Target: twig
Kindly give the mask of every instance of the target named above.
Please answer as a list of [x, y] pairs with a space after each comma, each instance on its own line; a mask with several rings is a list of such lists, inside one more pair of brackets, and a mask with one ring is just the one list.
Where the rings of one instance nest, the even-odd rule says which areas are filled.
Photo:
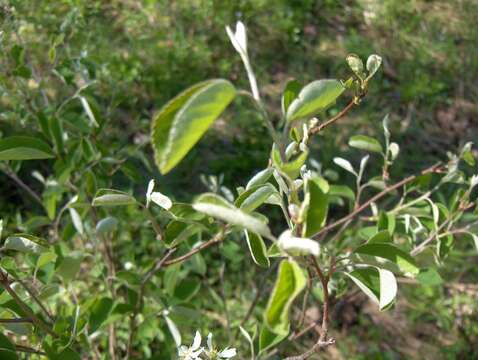
[[130, 359], [132, 354], [134, 337], [136, 333], [138, 327], [136, 323], [136, 319], [139, 312], [140, 311], [144, 301], [143, 299], [146, 285], [154, 275], [158, 271], [165, 265], [167, 259], [174, 253], [176, 249], [174, 248], [168, 251], [160, 260], [155, 263], [152, 267], [145, 275], [141, 282], [137, 300], [134, 311], [130, 318], [130, 328], [127, 349], [126, 359]]
[[32, 323], [32, 320], [29, 318], [14, 318], [10, 319], [0, 319], [0, 323], [8, 324], [15, 323]]
[[23, 302], [10, 285], [9, 279], [7, 274], [0, 270], [0, 282], [5, 289], [14, 300], [21, 309], [32, 321], [32, 323], [47, 333], [51, 335], [56, 338], [58, 336], [45, 322], [35, 315], [31, 309]]
[[318, 133], [327, 127], [331, 125], [344, 116], [352, 109], [354, 105], [356, 105], [355, 101], [351, 100], [347, 106], [335, 116], [325, 122], [314, 127], [310, 129], [309, 130], [309, 135], [314, 135]]
[[48, 317], [50, 320], [54, 322], [55, 320], [48, 310], [43, 304], [40, 300], [35, 293], [33, 289], [32, 289], [22, 280], [15, 277], [15, 281], [21, 284], [21, 285], [28, 293], [32, 298], [39, 306]]
[[173, 259], [169, 260], [164, 263], [164, 266], [169, 266], [177, 263], [182, 262], [188, 259], [194, 255], [202, 250], [222, 241], [224, 237], [225, 231], [225, 229], [220, 230], [215, 236], [206, 242], [193, 249], [189, 252], [183, 255]]
[[424, 170], [418, 175], [412, 175], [386, 188], [377, 194], [372, 197], [364, 203], [358, 207], [352, 212], [331, 224], [326, 226], [316, 233], [313, 237], [316, 238], [353, 218], [363, 211], [373, 203], [380, 199], [387, 194], [415, 180], [419, 176], [440, 171], [441, 164], [440, 162]]
[[43, 207], [43, 203], [41, 197], [19, 178], [10, 168], [6, 167], [7, 168], [0, 168], [5, 174], [9, 177], [19, 186], [29, 194], [37, 203]]
[[29, 347], [21, 345], [16, 344], [15, 346], [15, 350], [19, 352], [29, 353], [34, 354], [45, 356], [47, 355], [46, 353]]

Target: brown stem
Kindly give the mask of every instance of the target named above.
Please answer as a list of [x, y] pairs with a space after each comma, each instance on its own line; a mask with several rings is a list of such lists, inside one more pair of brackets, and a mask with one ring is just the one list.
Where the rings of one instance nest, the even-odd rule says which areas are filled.
[[[284, 360], [303, 360], [307, 359], [313, 355], [321, 349], [334, 344], [336, 339], [331, 338], [327, 338], [328, 332], [329, 306], [330, 304], [328, 288], [328, 283], [332, 274], [334, 270], [335, 265], [334, 264], [335, 261], [332, 257], [330, 269], [327, 275], [324, 275], [315, 257], [314, 256], [310, 256], [311, 261], [314, 268], [321, 283], [323, 290], [323, 302], [322, 321], [320, 331], [320, 335], [318, 341], [308, 350], [304, 353], [297, 356], [288, 357]], [[315, 326], [315, 324], [312, 325], [311, 328]]]
[[45, 322], [35, 315], [31, 309], [23, 302], [10, 285], [9, 279], [7, 274], [0, 270], [0, 282], [5, 289], [14, 300], [21, 309], [32, 321], [32, 323], [47, 333], [51, 335], [56, 338], [58, 336]]
[[387, 194], [415, 180], [419, 176], [424, 175], [430, 173], [441, 172], [441, 163], [438, 163], [424, 170], [418, 175], [412, 175], [386, 188], [377, 194], [372, 197], [364, 203], [356, 208], [354, 211], [340, 219], [331, 224], [326, 226], [316, 233], [313, 237], [316, 238], [323, 234], [348, 221], [352, 219], [368, 207], [374, 202], [380, 199]]
[[174, 248], [168, 251], [160, 260], [156, 262], [153, 266], [145, 275], [141, 282], [140, 288], [138, 294], [138, 298], [135, 307], [134, 312], [130, 318], [130, 328], [127, 349], [126, 359], [130, 359], [132, 354], [134, 337], [135, 337], [138, 326], [136, 322], [136, 319], [140, 311], [144, 301], [143, 297], [144, 297], [145, 288], [150, 279], [154, 276], [154, 274], [160, 270], [165, 264], [167, 259], [174, 253], [176, 249]]
[[43, 355], [41, 356], [46, 356], [46, 353], [43, 352], [26, 346], [20, 345], [16, 344], [18, 345], [15, 345], [15, 350], [19, 352], [29, 353], [34, 354]]
[[356, 104], [354, 100], [351, 100], [345, 108], [336, 115], [330, 119], [325, 122], [314, 127], [310, 129], [309, 130], [309, 135], [314, 135], [318, 133], [327, 127], [331, 125], [344, 116], [353, 108]]
[[32, 323], [32, 320], [29, 318], [14, 318], [10, 319], [0, 319], [0, 324], [4, 324], [19, 323]]
[[16, 281], [22, 285], [22, 286], [43, 311], [48, 317], [50, 320], [54, 322], [55, 320], [48, 310], [43, 304], [40, 300], [35, 293], [36, 292], [32, 289], [23, 281], [21, 279], [15, 278], [15, 282]]
[[163, 266], [169, 266], [177, 263], [182, 262], [188, 259], [202, 250], [222, 241], [224, 237], [225, 233], [225, 229], [220, 230], [215, 236], [206, 242], [197, 247], [193, 249], [189, 252], [183, 255], [165, 262]]
[[43, 204], [40, 196], [37, 194], [14, 173], [9, 167], [0, 169], [9, 177], [19, 186], [29, 194], [37, 203], [43, 207]]

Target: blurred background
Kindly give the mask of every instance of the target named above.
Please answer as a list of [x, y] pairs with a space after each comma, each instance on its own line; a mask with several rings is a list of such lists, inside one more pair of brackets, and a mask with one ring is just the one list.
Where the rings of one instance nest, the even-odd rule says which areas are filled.
[[[163, 193], [188, 202], [212, 180], [232, 189], [242, 185], [254, 173], [265, 166], [271, 142], [257, 112], [246, 98], [238, 99], [200, 143], [171, 174], [161, 178], [154, 164], [148, 140], [152, 114], [184, 88], [207, 78], [228, 78], [240, 87], [248, 89], [247, 78], [240, 59], [229, 42], [224, 27], [240, 20], [247, 25], [249, 53], [268, 109], [279, 118], [281, 92], [288, 79], [295, 78], [304, 84], [312, 80], [330, 77], [345, 78], [350, 75], [344, 57], [352, 52], [365, 59], [371, 53], [379, 54], [385, 60], [364, 102], [338, 125], [321, 135], [313, 147], [314, 159], [328, 167], [336, 155], [355, 160], [347, 145], [348, 136], [357, 133], [382, 137], [381, 119], [388, 113], [393, 138], [401, 147], [400, 159], [392, 172], [393, 177], [400, 178], [444, 157], [447, 151], [456, 151], [467, 142], [478, 140], [478, 25], [478, 1], [474, 0], [240, 0], [183, 0], [179, 1], [137, 0], [64, 0], [48, 1], [28, 0], [10, 1], [0, 0], [1, 44], [0, 68], [0, 132], [3, 137], [24, 132], [41, 133], [44, 119], [54, 113], [62, 118], [62, 127], [70, 136], [79, 138], [77, 147], [85, 152], [91, 137], [81, 102], [64, 102], [80, 89], [103, 130], [94, 140], [94, 146], [121, 161], [121, 169], [112, 173], [116, 188], [144, 189], [148, 178], [156, 177]], [[468, 253], [467, 266], [460, 260], [451, 260], [441, 275], [447, 281], [430, 287], [403, 284], [397, 305], [391, 312], [380, 313], [360, 294], [352, 293], [336, 304], [332, 327], [336, 329], [337, 346], [328, 348], [327, 356], [332, 359], [477, 359], [478, 325], [478, 257]], [[35, 205], [4, 173], [0, 173], [0, 212], [13, 217], [35, 212]], [[41, 183], [32, 175], [33, 163], [15, 169], [32, 188], [39, 188]], [[68, 171], [66, 164], [55, 164], [55, 169], [37, 169], [45, 178], [50, 173]], [[65, 190], [51, 190], [54, 203]], [[346, 103], [345, 99], [330, 110], [331, 116]], [[315, 341], [313, 336], [302, 341], [304, 348]], [[39, 227], [38, 223], [25, 218], [26, 226]], [[198, 180], [197, 174], [204, 174], [203, 181]]]

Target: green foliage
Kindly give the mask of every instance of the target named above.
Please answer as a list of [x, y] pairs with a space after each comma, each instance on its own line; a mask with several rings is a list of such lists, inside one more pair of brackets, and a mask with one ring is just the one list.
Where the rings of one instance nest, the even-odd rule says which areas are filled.
[[[203, 359], [232, 358], [285, 358], [317, 345], [336, 346], [345, 358], [374, 357], [393, 347], [392, 358], [409, 357], [405, 347], [393, 343], [397, 337], [382, 334], [381, 320], [399, 314], [415, 340], [432, 339], [438, 331], [449, 336], [446, 346], [435, 338], [434, 346], [451, 358], [472, 357], [478, 335], [472, 290], [477, 274], [471, 260], [477, 251], [476, 168], [471, 100], [477, 72], [474, 17], [477, 6], [471, 3], [374, 1], [356, 3], [279, 1], [272, 7], [268, 1], [221, 2], [167, 1], [67, 1], [57, 2], [8, 1], [2, 4], [0, 99], [0, 237], [0, 359], [49, 359], [112, 358], [177, 359], [196, 353]], [[245, 25], [238, 23], [234, 31], [222, 31], [238, 15], [247, 20], [252, 41], [248, 44]], [[219, 348], [199, 336], [213, 331]], [[393, 313], [368, 316], [368, 311], [393, 309]], [[437, 323], [427, 336], [418, 327]], [[445, 131], [435, 118], [457, 126]], [[320, 338], [305, 329], [322, 326]], [[378, 306], [359, 306], [367, 296]], [[362, 314], [350, 321], [350, 306]], [[387, 111], [382, 134], [379, 120]], [[242, 60], [247, 78], [239, 66]], [[299, 80], [287, 80], [290, 73]]]

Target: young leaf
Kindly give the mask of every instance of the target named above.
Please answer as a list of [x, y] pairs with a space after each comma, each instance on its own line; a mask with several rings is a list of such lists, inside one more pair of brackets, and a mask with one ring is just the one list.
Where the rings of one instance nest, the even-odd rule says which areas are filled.
[[273, 167], [269, 167], [259, 172], [250, 179], [246, 186], [246, 190], [254, 186], [261, 185], [267, 182], [271, 176], [273, 172]]
[[220, 196], [213, 193], [207, 193], [198, 197], [192, 206], [196, 211], [201, 212], [230, 224], [238, 226], [256, 233], [268, 238], [273, 238], [273, 237], [266, 223], [250, 215], [239, 209]]
[[270, 196], [277, 192], [273, 185], [268, 183], [252, 187], [245, 191], [239, 196], [235, 202], [235, 206], [239, 207], [243, 211], [250, 213], [263, 204], [268, 200]]
[[363, 62], [358, 56], [354, 54], [351, 54], [346, 57], [346, 60], [348, 64], [351, 69], [358, 77], [363, 79], [363, 73], [364, 67]]
[[366, 268], [360, 268], [355, 270], [350, 273], [346, 273], [359, 288], [373, 301], [379, 305], [380, 310], [386, 309], [393, 301], [397, 293], [397, 283], [395, 277], [392, 272], [384, 269], [372, 267], [368, 267]]
[[328, 209], [328, 193], [329, 187], [327, 182], [321, 178], [313, 178], [307, 182], [307, 195], [309, 198], [309, 205], [306, 217], [306, 220], [304, 228], [304, 233], [305, 237], [309, 237], [315, 234], [324, 226], [326, 220]]
[[374, 76], [374, 75], [377, 71], [381, 65], [382, 61], [382, 58], [379, 56], [375, 54], [371, 55], [370, 55], [367, 60], [366, 66], [369, 73], [367, 80]]
[[362, 254], [372, 256], [374, 256], [386, 259], [394, 263], [403, 271], [407, 273], [410, 273], [415, 275], [419, 273], [419, 269], [416, 264], [414, 259], [411, 256], [395, 246], [389, 243], [368, 243], [358, 247], [354, 252], [358, 254]]
[[269, 259], [267, 255], [267, 249], [261, 236], [253, 232], [252, 232], [246, 230], [244, 231], [249, 250], [251, 254], [253, 261], [258, 265], [262, 267], [269, 267], [270, 263]]
[[347, 171], [355, 175], [355, 176], [359, 176], [358, 175], [349, 161], [345, 159], [337, 157], [336, 156], [333, 160], [334, 163], [342, 168]]
[[274, 165], [280, 172], [288, 176], [291, 180], [295, 180], [299, 176], [301, 167], [302, 167], [307, 159], [308, 155], [308, 150], [303, 151], [293, 159], [289, 161], [285, 162], [282, 161], [279, 150], [275, 144], [273, 144], [271, 155], [271, 158]]
[[333, 79], [324, 79], [312, 82], [305, 86], [300, 92], [295, 100], [294, 99], [288, 108], [286, 118], [288, 122], [300, 119], [310, 117], [326, 109], [335, 102], [338, 97], [342, 94], [345, 88], [340, 81]]
[[31, 235], [25, 234], [15, 234], [8, 237], [5, 242], [3, 248], [7, 250], [14, 250], [22, 252], [29, 253], [40, 254], [48, 250], [49, 246], [47, 242], [40, 238]]
[[278, 240], [277, 245], [280, 249], [290, 254], [295, 256], [304, 255], [309, 255], [318, 256], [320, 252], [320, 247], [318, 242], [314, 240], [308, 238], [304, 238], [293, 236], [291, 230], [285, 230], [280, 236]]
[[0, 161], [13, 160], [32, 160], [53, 158], [54, 154], [49, 146], [44, 142], [36, 138], [24, 136], [13, 136], [1, 139], [0, 140]]
[[276, 334], [269, 330], [270, 329], [266, 326], [262, 326], [260, 333], [259, 340], [259, 355], [268, 349], [269, 349], [273, 347], [282, 341], [286, 338], [288, 334], [287, 333], [281, 334]]
[[287, 114], [287, 111], [292, 101], [296, 99], [302, 87], [302, 86], [299, 81], [293, 79], [289, 81], [288, 81], [284, 89], [281, 102], [282, 112], [284, 116]]
[[113, 308], [113, 300], [110, 298], [104, 297], [102, 298], [98, 298], [92, 306], [90, 310], [89, 322], [90, 328], [90, 333], [95, 332], [107, 319]]
[[306, 284], [306, 278], [302, 270], [298, 264], [291, 260], [283, 260], [280, 265], [276, 282], [265, 313], [265, 322], [271, 332], [281, 335], [289, 333], [289, 309], [295, 299], [302, 291]]
[[152, 124], [152, 143], [155, 153], [155, 160], [160, 170], [164, 175], [177, 165], [198, 141], [234, 98], [236, 94], [236, 90], [230, 82], [222, 79], [216, 79], [199, 83], [184, 91], [164, 106], [154, 118]]
[[381, 153], [383, 152], [381, 144], [375, 139], [364, 135], [356, 135], [351, 137], [349, 141], [349, 145], [356, 148], [372, 152]]
[[136, 204], [136, 200], [130, 195], [126, 193], [117, 190], [109, 189], [100, 189], [96, 194], [91, 205], [96, 206], [115, 206], [132, 205]]

